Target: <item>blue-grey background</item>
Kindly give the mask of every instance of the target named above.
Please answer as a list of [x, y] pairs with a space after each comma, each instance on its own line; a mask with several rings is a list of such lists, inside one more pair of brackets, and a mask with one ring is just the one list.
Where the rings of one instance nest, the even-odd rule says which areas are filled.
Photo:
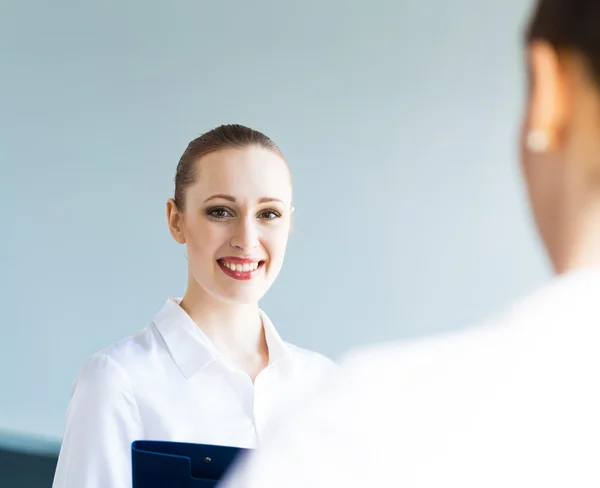
[[283, 148], [292, 169], [296, 195], [295, 229], [282, 275], [262, 304], [287, 340], [335, 357], [352, 347], [371, 342], [428, 334], [471, 325], [545, 279], [549, 271], [532, 227], [518, 165], [516, 143], [524, 91], [521, 31], [530, 4], [521, 1], [441, 0], [169, 1], [116, 0], [92, 1], [1, 0], [0, 9], [0, 201], [3, 211], [0, 283], [0, 445], [15, 450], [54, 453], [59, 445], [72, 383], [81, 360], [96, 350], [145, 326], [169, 296], [182, 294], [186, 279], [185, 251], [168, 236], [164, 203], [171, 194], [176, 163], [189, 140], [221, 123], [243, 123], [265, 132]]

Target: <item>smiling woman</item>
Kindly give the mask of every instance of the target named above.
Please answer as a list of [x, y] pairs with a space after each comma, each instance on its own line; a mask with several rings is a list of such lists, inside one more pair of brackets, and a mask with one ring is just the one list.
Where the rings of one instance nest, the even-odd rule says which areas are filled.
[[[278, 275], [282, 265], [289, 235], [292, 204], [292, 188], [289, 170], [281, 152], [269, 138], [262, 134], [242, 126], [219, 127], [211, 137], [203, 136], [191, 142], [179, 163], [176, 178], [175, 197], [166, 204], [171, 233], [176, 241], [187, 246], [189, 269], [188, 289], [181, 305], [185, 310], [203, 296], [201, 307], [208, 300], [254, 304], [263, 296]], [[243, 284], [234, 278], [253, 277]], [[248, 275], [250, 266], [259, 265], [252, 275]]]
[[283, 341], [258, 303], [276, 279], [282, 267], [291, 226], [292, 192], [290, 173], [282, 153], [266, 135], [244, 126], [226, 124], [192, 140], [180, 160], [175, 180], [175, 196], [167, 201], [167, 216], [170, 233], [177, 242], [186, 246], [188, 261], [188, 282], [184, 298], [169, 299], [152, 322], [135, 336], [126, 338], [92, 356], [81, 368], [69, 407], [66, 429], [54, 482], [54, 488], [131, 487], [131, 443], [136, 440], [165, 440], [253, 448], [277, 414], [293, 401], [298, 399], [334, 369], [333, 363], [319, 354], [293, 346]]

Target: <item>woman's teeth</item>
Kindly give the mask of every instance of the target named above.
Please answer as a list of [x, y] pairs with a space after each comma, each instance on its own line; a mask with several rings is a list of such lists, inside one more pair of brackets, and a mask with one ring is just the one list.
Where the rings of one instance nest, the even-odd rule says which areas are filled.
[[259, 266], [259, 262], [247, 263], [242, 264], [238, 263], [234, 263], [226, 261], [222, 261], [222, 265], [233, 271], [240, 272], [248, 272], [256, 270]]

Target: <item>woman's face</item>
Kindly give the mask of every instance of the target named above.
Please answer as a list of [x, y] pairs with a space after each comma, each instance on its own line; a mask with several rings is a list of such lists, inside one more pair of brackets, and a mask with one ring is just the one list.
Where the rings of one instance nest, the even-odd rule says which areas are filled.
[[[222, 301], [243, 304], [257, 303], [270, 287], [278, 275], [282, 266], [290, 231], [292, 192], [290, 173], [286, 163], [281, 156], [272, 151], [256, 146], [240, 149], [224, 149], [206, 155], [198, 161], [196, 182], [186, 190], [184, 211], [178, 218], [178, 229], [171, 227], [171, 231], [178, 241], [186, 244], [191, 286], [199, 286], [205, 292]], [[182, 238], [176, 237], [179, 230]]]

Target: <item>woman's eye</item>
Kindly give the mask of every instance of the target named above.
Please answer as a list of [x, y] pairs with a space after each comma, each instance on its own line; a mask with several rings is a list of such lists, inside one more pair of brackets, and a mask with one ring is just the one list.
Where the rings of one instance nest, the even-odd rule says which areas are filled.
[[258, 217], [262, 219], [269, 220], [275, 219], [280, 217], [281, 215], [277, 212], [273, 210], [265, 210], [258, 215]]
[[222, 219], [231, 217], [232, 215], [227, 209], [223, 208], [213, 208], [208, 211], [207, 214], [212, 217], [218, 219]]

